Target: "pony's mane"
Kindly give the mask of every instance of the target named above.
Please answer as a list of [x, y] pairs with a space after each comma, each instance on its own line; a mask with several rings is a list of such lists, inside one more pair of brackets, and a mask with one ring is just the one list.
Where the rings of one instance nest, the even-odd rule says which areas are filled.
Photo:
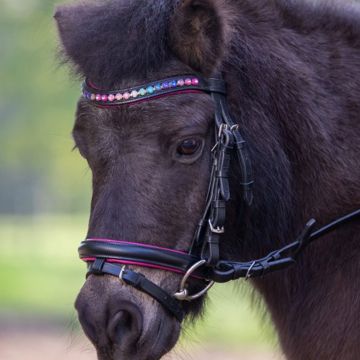
[[360, 3], [352, 0], [345, 1], [335, 0], [275, 0], [282, 16], [284, 25], [300, 32], [310, 32], [316, 30], [332, 33], [334, 32], [345, 35], [349, 35], [349, 31], [360, 34]]
[[[161, 69], [166, 61], [173, 56], [169, 44], [170, 25], [175, 9], [179, 4], [179, 0], [107, 0], [101, 2], [97, 1], [81, 1], [74, 4], [60, 7], [54, 16], [58, 19], [62, 40], [64, 47], [61, 51], [63, 62], [70, 63], [77, 74], [81, 77], [88, 76], [99, 84], [103, 83], [109, 86], [125, 76], [130, 77], [146, 78], [148, 73], [155, 72]], [[292, 29], [297, 32], [310, 32], [315, 29], [322, 30], [330, 35], [334, 32], [351, 39], [353, 33], [360, 33], [359, 17], [360, 13], [360, 6], [352, 1], [346, 3], [338, 1], [282, 0], [255, 0], [251, 1], [243, 0], [235, 4], [239, 12], [239, 21], [241, 21], [241, 12], [246, 12], [248, 16], [256, 18], [260, 25], [261, 22]], [[224, 7], [229, 0], [210, 0], [219, 7]], [[242, 24], [238, 22], [237, 27], [241, 28]]]

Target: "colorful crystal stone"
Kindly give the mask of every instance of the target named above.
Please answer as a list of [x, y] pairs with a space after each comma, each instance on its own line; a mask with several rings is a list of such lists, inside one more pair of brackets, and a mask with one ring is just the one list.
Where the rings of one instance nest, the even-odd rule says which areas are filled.
[[[157, 92], [171, 88], [179, 91], [181, 87], [188, 86], [198, 86], [200, 82], [199, 78], [187, 75], [182, 78], [178, 76], [174, 78], [163, 82], [153, 83], [142, 88], [134, 88], [124, 93], [117, 93], [113, 92], [109, 94], [96, 94], [96, 88], [88, 87], [90, 88], [83, 87], [82, 92], [83, 96], [87, 99], [92, 101], [105, 102], [103, 103], [109, 102], [135, 99], [142, 96], [151, 95]], [[94, 93], [87, 90], [91, 88]]]
[[199, 84], [199, 80], [197, 78], [193, 78], [191, 81], [192, 85], [198, 85]]

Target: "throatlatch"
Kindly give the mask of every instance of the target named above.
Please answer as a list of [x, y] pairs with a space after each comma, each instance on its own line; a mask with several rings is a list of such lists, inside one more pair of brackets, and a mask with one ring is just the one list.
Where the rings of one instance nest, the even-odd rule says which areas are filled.
[[[232, 162], [236, 157], [241, 176], [240, 183], [244, 203], [250, 206], [253, 200], [252, 187], [253, 182], [251, 164], [245, 141], [240, 132], [238, 124], [232, 119], [227, 105], [225, 83], [221, 78], [207, 79], [197, 75], [185, 75], [165, 79], [152, 83], [121, 90], [99, 90], [87, 80], [83, 83], [83, 95], [85, 99], [97, 106], [119, 106], [158, 98], [171, 94], [193, 92], [206, 92], [212, 96], [215, 106], [215, 142], [212, 150], [212, 166], [205, 208], [194, 235], [189, 251], [181, 251], [152, 245], [109, 239], [88, 239], [82, 242], [79, 248], [80, 258], [88, 263], [88, 274], [99, 275], [107, 274], [119, 277], [120, 281], [152, 296], [179, 321], [183, 320], [182, 300], [191, 301], [204, 295], [215, 282], [223, 283], [243, 277], [248, 278], [256, 277], [285, 268], [295, 263], [298, 256], [310, 243], [331, 231], [349, 222], [360, 218], [360, 209], [344, 216], [313, 232], [315, 220], [310, 220], [296, 240], [280, 249], [270, 253], [265, 257], [247, 262], [238, 262], [221, 259], [219, 248], [221, 237], [225, 230], [226, 204], [230, 199], [229, 172]], [[179, 290], [175, 294], [171, 295], [141, 274], [127, 268], [127, 264], [175, 272], [183, 275]], [[194, 294], [189, 294], [187, 284], [193, 277], [204, 281], [204, 289]]]

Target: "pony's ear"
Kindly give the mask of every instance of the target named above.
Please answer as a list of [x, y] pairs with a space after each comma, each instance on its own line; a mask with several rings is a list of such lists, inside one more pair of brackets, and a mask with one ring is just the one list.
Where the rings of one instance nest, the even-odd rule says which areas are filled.
[[83, 3], [79, 3], [75, 4], [57, 6], [53, 17], [56, 21], [61, 44], [61, 51], [64, 60], [70, 61], [75, 66], [79, 73], [83, 73], [86, 61], [86, 57], [88, 56], [90, 51], [89, 36], [90, 28], [89, 30], [86, 23], [92, 11], [88, 12], [90, 7], [86, 7]]
[[170, 26], [170, 47], [177, 57], [182, 61], [194, 69], [206, 75], [210, 75], [217, 67], [221, 62], [231, 39], [232, 19], [232, 14], [231, 9], [227, 1], [221, 0], [183, 0], [181, 4], [175, 9], [175, 13]]

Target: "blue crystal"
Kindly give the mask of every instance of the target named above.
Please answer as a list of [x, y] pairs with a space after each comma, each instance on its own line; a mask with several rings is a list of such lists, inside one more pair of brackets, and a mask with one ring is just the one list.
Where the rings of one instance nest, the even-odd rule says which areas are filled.
[[161, 90], [161, 84], [159, 83], [155, 85], [155, 89], [157, 90]]
[[177, 82], [178, 81], [175, 80], [171, 81], [170, 86], [172, 87], [176, 87], [177, 86]]
[[154, 92], [154, 88], [152, 86], [148, 86], [150, 87], [146, 87], [148, 88], [146, 89], [149, 94], [152, 94]]
[[165, 89], [169, 87], [169, 83], [168, 82], [164, 82], [162, 85], [162, 89], [163, 88]]

